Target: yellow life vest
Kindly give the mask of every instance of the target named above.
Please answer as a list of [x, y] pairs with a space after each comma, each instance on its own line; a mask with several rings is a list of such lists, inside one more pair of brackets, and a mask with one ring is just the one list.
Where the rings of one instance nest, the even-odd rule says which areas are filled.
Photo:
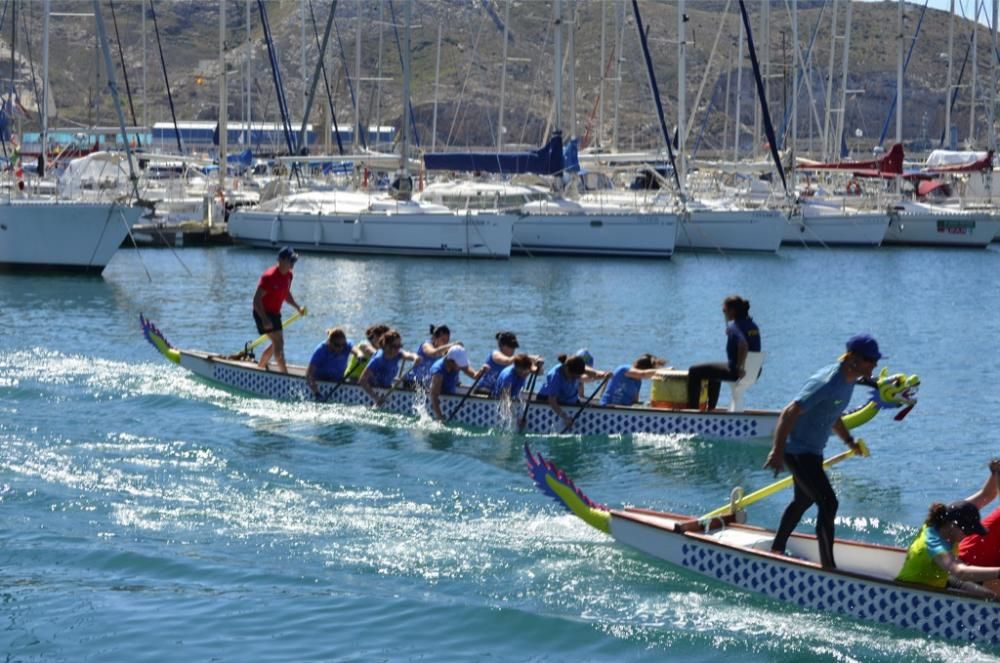
[[[948, 572], [941, 568], [935, 563], [930, 551], [927, 547], [927, 536], [928, 526], [925, 524], [916, 538], [909, 546], [906, 557], [900, 572], [896, 579], [900, 581], [926, 585], [932, 587], [943, 588], [947, 586]], [[955, 544], [952, 549], [952, 554], [957, 554], [958, 544]]]

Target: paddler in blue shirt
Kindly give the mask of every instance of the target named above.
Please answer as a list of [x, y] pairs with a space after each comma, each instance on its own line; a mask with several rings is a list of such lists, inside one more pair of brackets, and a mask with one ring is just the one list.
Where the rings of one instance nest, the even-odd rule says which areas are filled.
[[436, 326], [430, 325], [429, 338], [419, 346], [416, 353], [420, 359], [407, 374], [405, 380], [409, 383], [424, 385], [431, 367], [453, 347], [462, 344], [450, 342], [450, 329], [445, 325]]
[[542, 360], [536, 359], [525, 353], [519, 353], [513, 357], [512, 363], [501, 371], [493, 385], [491, 392], [492, 398], [513, 400], [518, 398], [529, 374], [540, 371], [543, 364]]
[[860, 449], [841, 418], [850, 401], [854, 387], [859, 379], [871, 380], [872, 373], [881, 357], [876, 339], [865, 333], [850, 337], [846, 345], [846, 352], [837, 363], [821, 369], [810, 378], [796, 398], [783, 409], [779, 416], [773, 438], [773, 446], [763, 467], [775, 470], [775, 476], [787, 466], [794, 480], [794, 498], [784, 512], [771, 548], [772, 552], [784, 554], [788, 538], [806, 510], [814, 504], [818, 507], [816, 532], [822, 568], [836, 569], [833, 551], [835, 517], [839, 504], [823, 467], [823, 452], [832, 430], [856, 453], [860, 455]]
[[453, 346], [448, 351], [446, 355], [434, 362], [428, 374], [429, 382], [429, 393], [433, 417], [439, 421], [445, 421], [440, 408], [440, 394], [455, 394], [460, 382], [460, 373], [464, 373], [474, 380], [479, 378], [486, 368], [482, 366], [479, 371], [474, 371], [470, 368], [467, 353], [463, 346]]
[[577, 405], [580, 401], [583, 382], [605, 377], [607, 372], [594, 370], [591, 366], [593, 359], [589, 352], [584, 349], [571, 356], [564, 354], [558, 356], [559, 364], [547, 372], [544, 382], [537, 395], [537, 399], [548, 404], [564, 423], [566, 427], [572, 427], [573, 420], [562, 410], [561, 405]]
[[612, 371], [612, 375], [601, 398], [600, 405], [614, 405], [631, 406], [638, 402], [642, 379], [652, 379], [658, 369], [666, 365], [666, 360], [647, 353], [638, 358], [632, 365], [625, 364], [618, 367]]
[[370, 359], [360, 377], [358, 383], [372, 399], [377, 406], [383, 405], [387, 394], [380, 396], [375, 392], [373, 388], [391, 389], [399, 370], [399, 365], [402, 360], [419, 361], [419, 356], [402, 350], [402, 339], [398, 331], [390, 328], [379, 340], [379, 349]]
[[344, 330], [338, 326], [327, 330], [327, 339], [316, 348], [310, 360], [306, 373], [307, 382], [311, 391], [317, 399], [321, 397], [316, 380], [327, 381], [341, 381], [345, 378], [345, 374], [348, 363], [352, 356], [358, 359], [364, 358], [360, 352], [355, 352], [353, 345], [346, 337]]

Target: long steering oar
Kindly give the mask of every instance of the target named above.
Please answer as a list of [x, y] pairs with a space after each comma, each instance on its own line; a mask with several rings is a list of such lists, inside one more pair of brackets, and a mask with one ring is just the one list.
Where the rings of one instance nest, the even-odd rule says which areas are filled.
[[457, 414], [476, 387], [485, 373], [484, 373], [476, 378], [465, 394], [446, 419], [444, 423], [449, 423]]
[[[792, 485], [794, 480], [792, 476], [788, 476], [763, 488], [756, 490], [748, 495], [736, 498], [726, 505], [704, 514], [699, 520], [706, 521], [719, 516], [741, 510], [747, 506]], [[853, 448], [848, 450], [827, 459], [822, 464], [825, 469], [831, 466], [855, 455]], [[864, 440], [858, 438], [856, 442], [863, 458], [869, 456], [869, 450]]]
[[[264, 342], [269, 339], [269, 333], [265, 333], [252, 342], [247, 344], [243, 350], [230, 356], [233, 359], [238, 359], [248, 357], [252, 350]], [[297, 312], [282, 323], [282, 329], [286, 328], [292, 323], [304, 316], [308, 313], [307, 307], [302, 307], [301, 312]]]
[[598, 394], [608, 381], [613, 373], [609, 372], [594, 391], [580, 407], [571, 419], [570, 423], [566, 425], [561, 432], [565, 433], [569, 431], [583, 412], [589, 405], [597, 394]]

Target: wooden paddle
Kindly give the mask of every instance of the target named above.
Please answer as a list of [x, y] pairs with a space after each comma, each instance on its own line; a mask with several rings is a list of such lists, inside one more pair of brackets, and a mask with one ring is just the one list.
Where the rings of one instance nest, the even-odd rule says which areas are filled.
[[594, 391], [580, 407], [570, 421], [561, 432], [563, 434], [569, 431], [583, 412], [589, 405], [594, 398], [601, 390], [612, 376], [612, 372], [609, 372]]
[[[788, 476], [763, 488], [757, 490], [747, 495], [734, 499], [727, 505], [720, 507], [701, 516], [700, 521], [705, 521], [729, 513], [740, 510], [751, 504], [792, 485], [794, 481], [793, 476]], [[826, 459], [823, 463], [823, 467], [827, 468], [855, 455], [853, 448]], [[863, 458], [869, 456], [869, 449], [863, 439], [858, 438], [856, 442]]]
[[453, 419], [477, 386], [481, 379], [486, 374], [484, 372], [476, 378], [460, 401], [445, 420], [444, 423], [448, 423]]
[[526, 425], [527, 420], [528, 410], [533, 399], [533, 393], [536, 383], [538, 375], [541, 371], [540, 367], [538, 371], [533, 372], [529, 379], [527, 394], [527, 399], [525, 403], [524, 408], [518, 422], [518, 432], [521, 433]]
[[[227, 359], [242, 359], [252, 355], [252, 350], [264, 342], [269, 339], [269, 333], [265, 333], [252, 342], [245, 345], [244, 349], [227, 357]], [[307, 307], [302, 307], [300, 312], [295, 313], [282, 323], [282, 330], [308, 313]]]

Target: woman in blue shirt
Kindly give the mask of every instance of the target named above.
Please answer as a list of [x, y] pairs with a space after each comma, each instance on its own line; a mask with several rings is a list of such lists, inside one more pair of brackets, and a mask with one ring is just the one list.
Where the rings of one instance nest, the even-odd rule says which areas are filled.
[[638, 402], [642, 379], [652, 379], [658, 369], [666, 365], [666, 360], [647, 353], [638, 358], [632, 365], [621, 365], [614, 370], [600, 401], [601, 405], [614, 405], [631, 406]]
[[398, 331], [390, 328], [379, 340], [379, 350], [372, 356], [361, 375], [358, 383], [372, 399], [378, 407], [384, 403], [385, 395], [379, 396], [374, 388], [390, 389], [398, 373], [400, 361], [405, 360], [417, 362], [419, 358], [413, 353], [403, 351], [401, 336]]
[[346, 337], [344, 330], [338, 326], [327, 330], [327, 337], [326, 341], [318, 345], [311, 358], [306, 373], [306, 378], [310, 389], [317, 399], [321, 397], [317, 381], [343, 381], [349, 360], [353, 356], [361, 358], [360, 352], [355, 353], [353, 345]]
[[563, 354], [558, 357], [559, 365], [554, 367], [547, 373], [543, 384], [537, 395], [538, 400], [547, 403], [568, 428], [572, 426], [572, 419], [562, 410], [561, 405], [577, 405], [580, 399], [579, 391], [583, 382], [605, 377], [607, 373], [590, 368], [582, 355], [578, 354], [571, 357]]
[[429, 381], [429, 394], [433, 416], [439, 421], [445, 421], [440, 406], [440, 394], [454, 394], [460, 383], [460, 372], [463, 372], [473, 379], [477, 379], [485, 370], [484, 366], [477, 372], [470, 369], [466, 349], [460, 346], [453, 346], [445, 356], [434, 363], [428, 373]]
[[522, 352], [513, 357], [511, 364], [502, 370], [492, 386], [491, 393], [492, 398], [515, 400], [519, 395], [530, 373], [540, 371], [542, 364], [541, 360], [536, 361], [530, 356]]
[[737, 382], [743, 377], [745, 360], [748, 352], [761, 352], [761, 344], [759, 328], [749, 315], [750, 302], [733, 294], [724, 300], [722, 310], [727, 322], [726, 327], [727, 342], [726, 346], [727, 362], [711, 363], [693, 365], [688, 369], [687, 406], [691, 409], [699, 409], [702, 379], [709, 379], [708, 409], [714, 409], [717, 405], [720, 388], [720, 381]]
[[508, 330], [495, 334], [498, 348], [492, 351], [486, 360], [485, 364], [487, 371], [480, 380], [476, 389], [491, 393], [498, 377], [503, 370], [512, 365], [515, 352], [519, 345], [516, 335]]
[[430, 325], [430, 337], [417, 348], [417, 355], [421, 358], [406, 375], [406, 381], [423, 385], [434, 362], [444, 356], [451, 347], [461, 345], [460, 343], [450, 343], [450, 329], [445, 325], [436, 326]]

